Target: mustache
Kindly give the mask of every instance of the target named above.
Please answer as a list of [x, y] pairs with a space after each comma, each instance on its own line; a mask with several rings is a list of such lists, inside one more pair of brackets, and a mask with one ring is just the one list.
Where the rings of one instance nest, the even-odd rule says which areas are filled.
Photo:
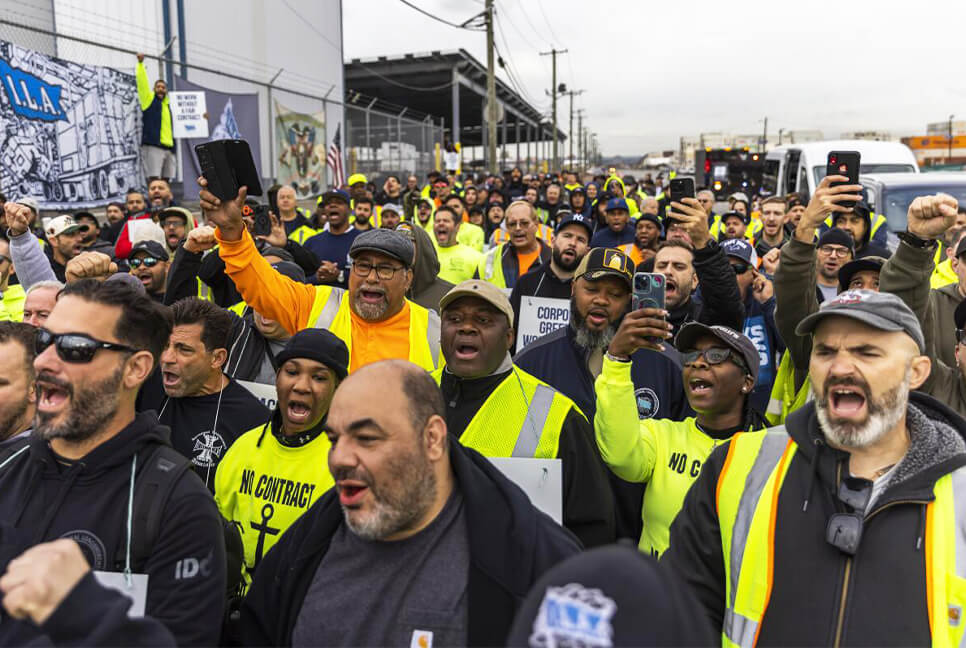
[[870, 396], [870, 388], [866, 381], [852, 377], [846, 377], [840, 378], [832, 377], [827, 379], [823, 387], [823, 396], [826, 403], [830, 395], [830, 391], [837, 386], [850, 386], [860, 389], [867, 398]]
[[57, 377], [48, 371], [41, 371], [36, 377], [35, 382], [37, 386], [51, 386], [65, 391], [72, 396], [73, 393], [73, 387], [71, 383]]
[[371, 476], [365, 468], [358, 467], [354, 468], [344, 467], [337, 467], [331, 471], [333, 479], [337, 482], [342, 481], [349, 480], [362, 482], [368, 486], [372, 484]]

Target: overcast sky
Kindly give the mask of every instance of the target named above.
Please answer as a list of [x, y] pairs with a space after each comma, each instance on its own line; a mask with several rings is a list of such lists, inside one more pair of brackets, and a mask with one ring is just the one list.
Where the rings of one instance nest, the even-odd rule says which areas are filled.
[[[819, 128], [829, 138], [851, 130], [886, 130], [902, 135], [925, 133], [926, 122], [945, 121], [951, 113], [966, 121], [966, 0], [919, 0], [915, 2], [748, 0], [626, 0], [622, 2], [562, 0], [497, 0], [497, 47], [509, 61], [529, 99], [549, 112], [550, 60], [537, 54], [554, 46], [570, 52], [558, 57], [558, 81], [587, 92], [575, 99], [575, 109], [582, 106], [605, 154], [633, 154], [678, 146], [680, 136], [705, 132], [760, 133], [767, 114], [769, 131]], [[343, 0], [345, 58], [464, 48], [485, 64], [485, 34], [452, 28], [428, 18], [397, 0]], [[484, 9], [482, 0], [411, 0], [415, 5], [458, 24]], [[558, 105], [561, 128], [566, 131], [567, 102]]]

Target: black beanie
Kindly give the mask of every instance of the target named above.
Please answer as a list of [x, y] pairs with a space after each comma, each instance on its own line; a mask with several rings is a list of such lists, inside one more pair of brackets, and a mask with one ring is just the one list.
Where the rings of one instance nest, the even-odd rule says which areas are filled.
[[290, 338], [283, 349], [275, 358], [279, 366], [283, 365], [288, 359], [299, 358], [313, 360], [321, 363], [334, 372], [341, 381], [347, 376], [349, 363], [349, 354], [347, 346], [342, 340], [326, 329], [311, 328], [300, 331]]
[[846, 247], [854, 254], [854, 242], [852, 236], [848, 231], [835, 227], [833, 227], [820, 236], [818, 243], [818, 247], [831, 244]]

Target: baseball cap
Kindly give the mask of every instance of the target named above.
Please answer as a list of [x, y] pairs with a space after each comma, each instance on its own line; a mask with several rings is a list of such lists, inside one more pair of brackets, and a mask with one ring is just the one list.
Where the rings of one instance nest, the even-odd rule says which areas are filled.
[[364, 251], [372, 251], [387, 255], [404, 263], [407, 268], [411, 268], [414, 262], [415, 251], [413, 242], [404, 234], [395, 230], [379, 229], [371, 229], [358, 235], [350, 246], [349, 256], [354, 259], [358, 254]]
[[625, 253], [620, 250], [612, 248], [593, 248], [582, 259], [575, 272], [574, 279], [582, 278], [588, 281], [596, 281], [607, 276], [613, 276], [621, 279], [626, 283], [629, 289], [633, 288], [634, 263]]
[[819, 311], [804, 318], [796, 328], [796, 334], [801, 335], [812, 334], [822, 319], [831, 316], [847, 317], [859, 321], [879, 330], [892, 332], [901, 331], [910, 336], [917, 344], [921, 353], [925, 353], [925, 342], [921, 326], [915, 314], [900, 298], [890, 293], [883, 293], [865, 290], [849, 290], [839, 294], [833, 299], [822, 303]]
[[290, 359], [297, 358], [314, 360], [324, 365], [336, 374], [340, 380], [347, 376], [349, 363], [349, 354], [346, 344], [339, 338], [327, 329], [309, 328], [298, 332], [287, 341], [284, 347], [275, 357], [276, 362], [279, 367]]
[[160, 260], [169, 260], [169, 254], [162, 244], [152, 239], [146, 239], [138, 242], [132, 246], [130, 254], [128, 255], [129, 259], [139, 252], [144, 252], [151, 256]]
[[819, 239], [816, 247], [821, 247], [825, 245], [839, 245], [848, 248], [854, 256], [854, 241], [851, 235], [848, 231], [838, 228], [833, 227], [822, 234]]
[[39, 213], [39, 205], [36, 199], [29, 197], [23, 197], [15, 201], [18, 204], [23, 205], [29, 207], [33, 211], [35, 216]]
[[87, 225], [77, 223], [73, 217], [69, 215], [60, 215], [50, 220], [45, 228], [45, 233], [47, 237], [53, 237], [66, 234], [70, 234], [79, 231], [86, 231]]
[[166, 216], [173, 215], [183, 218], [186, 224], [194, 221], [190, 211], [182, 207], [172, 206], [161, 210], [158, 214], [158, 220], [163, 221]]
[[262, 257], [275, 256], [282, 260], [294, 263], [295, 261], [294, 257], [287, 249], [271, 246], [267, 246], [259, 250]]
[[868, 256], [851, 261], [843, 265], [838, 272], [838, 279], [840, 290], [847, 290], [852, 279], [858, 272], [869, 270], [880, 272], [882, 267], [887, 260], [877, 256]]
[[403, 210], [401, 206], [397, 204], [393, 203], [387, 203], [382, 206], [382, 212], [384, 213], [390, 211], [398, 215], [402, 214]]
[[583, 186], [578, 186], [571, 189], [570, 190], [570, 195], [579, 194], [586, 195], [586, 188]]
[[958, 258], [962, 255], [966, 253], [966, 236], [964, 236], [959, 242], [956, 246], [954, 256]]
[[321, 204], [325, 204], [332, 200], [341, 200], [348, 204], [350, 203], [350, 197], [348, 193], [339, 189], [331, 190], [324, 192], [320, 198]]
[[738, 218], [746, 225], [750, 224], [751, 219], [750, 214], [743, 214], [737, 211], [731, 211], [724, 213], [721, 217], [721, 223], [725, 224], [729, 218]]
[[696, 322], [691, 322], [684, 325], [679, 331], [675, 340], [675, 346], [681, 351], [692, 349], [699, 338], [706, 335], [716, 338], [738, 354], [742, 359], [749, 374], [757, 381], [760, 359], [756, 346], [747, 336], [723, 325], [716, 325], [710, 326]]
[[367, 179], [365, 175], [360, 173], [356, 173], [349, 176], [347, 183], [348, 187], [358, 183], [367, 183]]
[[591, 219], [579, 213], [575, 214], [570, 212], [564, 212], [558, 212], [558, 223], [554, 234], [559, 234], [564, 227], [573, 224], [581, 225], [586, 228], [589, 236], [592, 237], [594, 233]]
[[699, 608], [690, 590], [671, 569], [661, 569], [656, 559], [626, 542], [621, 542], [579, 553], [550, 568], [534, 585], [520, 607], [505, 644], [512, 647], [535, 646], [612, 646], [616, 648], [648, 646], [706, 646], [714, 643], [710, 625], [701, 614], [693, 614]]
[[726, 239], [721, 241], [719, 245], [723, 250], [726, 256], [732, 257], [740, 260], [756, 268], [758, 265], [758, 256], [754, 248], [747, 240], [738, 238], [739, 239]]
[[735, 192], [728, 196], [728, 201], [742, 201], [746, 203], [750, 203], [748, 197], [745, 193], [741, 192]]
[[458, 284], [447, 292], [439, 302], [440, 314], [451, 304], [462, 297], [473, 297], [481, 299], [489, 303], [508, 318], [510, 326], [514, 326], [514, 315], [512, 307], [506, 294], [490, 282], [478, 279], [469, 279]]
[[625, 198], [615, 197], [609, 199], [606, 206], [605, 211], [620, 210], [629, 211], [629, 209]]
[[73, 216], [74, 220], [81, 224], [80, 221], [81, 219], [88, 220], [92, 221], [96, 226], [100, 226], [96, 216], [92, 213], [88, 211], [80, 211], [74, 213]]
[[663, 227], [661, 220], [657, 215], [647, 212], [640, 212], [637, 217], [637, 222], [645, 221], [649, 221], [653, 223], [660, 229]]
[[274, 263], [271, 267], [284, 276], [301, 283], [306, 283], [306, 277], [302, 268], [294, 263], [285, 260]]

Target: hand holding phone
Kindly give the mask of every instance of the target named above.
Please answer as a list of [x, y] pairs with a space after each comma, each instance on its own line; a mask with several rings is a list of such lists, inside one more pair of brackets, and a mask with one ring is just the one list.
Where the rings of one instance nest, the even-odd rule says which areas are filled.
[[[832, 187], [847, 185], [859, 185], [860, 153], [856, 151], [831, 151], [828, 155], [827, 159], [826, 176], [833, 176], [837, 175], [846, 177], [849, 181], [834, 181], [829, 184]], [[848, 209], [855, 208], [856, 201], [839, 201], [839, 205]]]
[[662, 273], [635, 273], [633, 285], [632, 311], [625, 316], [614, 338], [607, 349], [612, 356], [628, 358], [639, 349], [644, 348], [660, 351], [664, 350], [663, 342], [671, 337], [671, 325], [667, 322], [665, 309], [666, 279]]
[[239, 188], [243, 186], [247, 187], [247, 194], [260, 196], [263, 192], [249, 145], [245, 140], [218, 140], [197, 145], [195, 150], [202, 173], [206, 180], [208, 191], [222, 201], [232, 200], [236, 198]]

